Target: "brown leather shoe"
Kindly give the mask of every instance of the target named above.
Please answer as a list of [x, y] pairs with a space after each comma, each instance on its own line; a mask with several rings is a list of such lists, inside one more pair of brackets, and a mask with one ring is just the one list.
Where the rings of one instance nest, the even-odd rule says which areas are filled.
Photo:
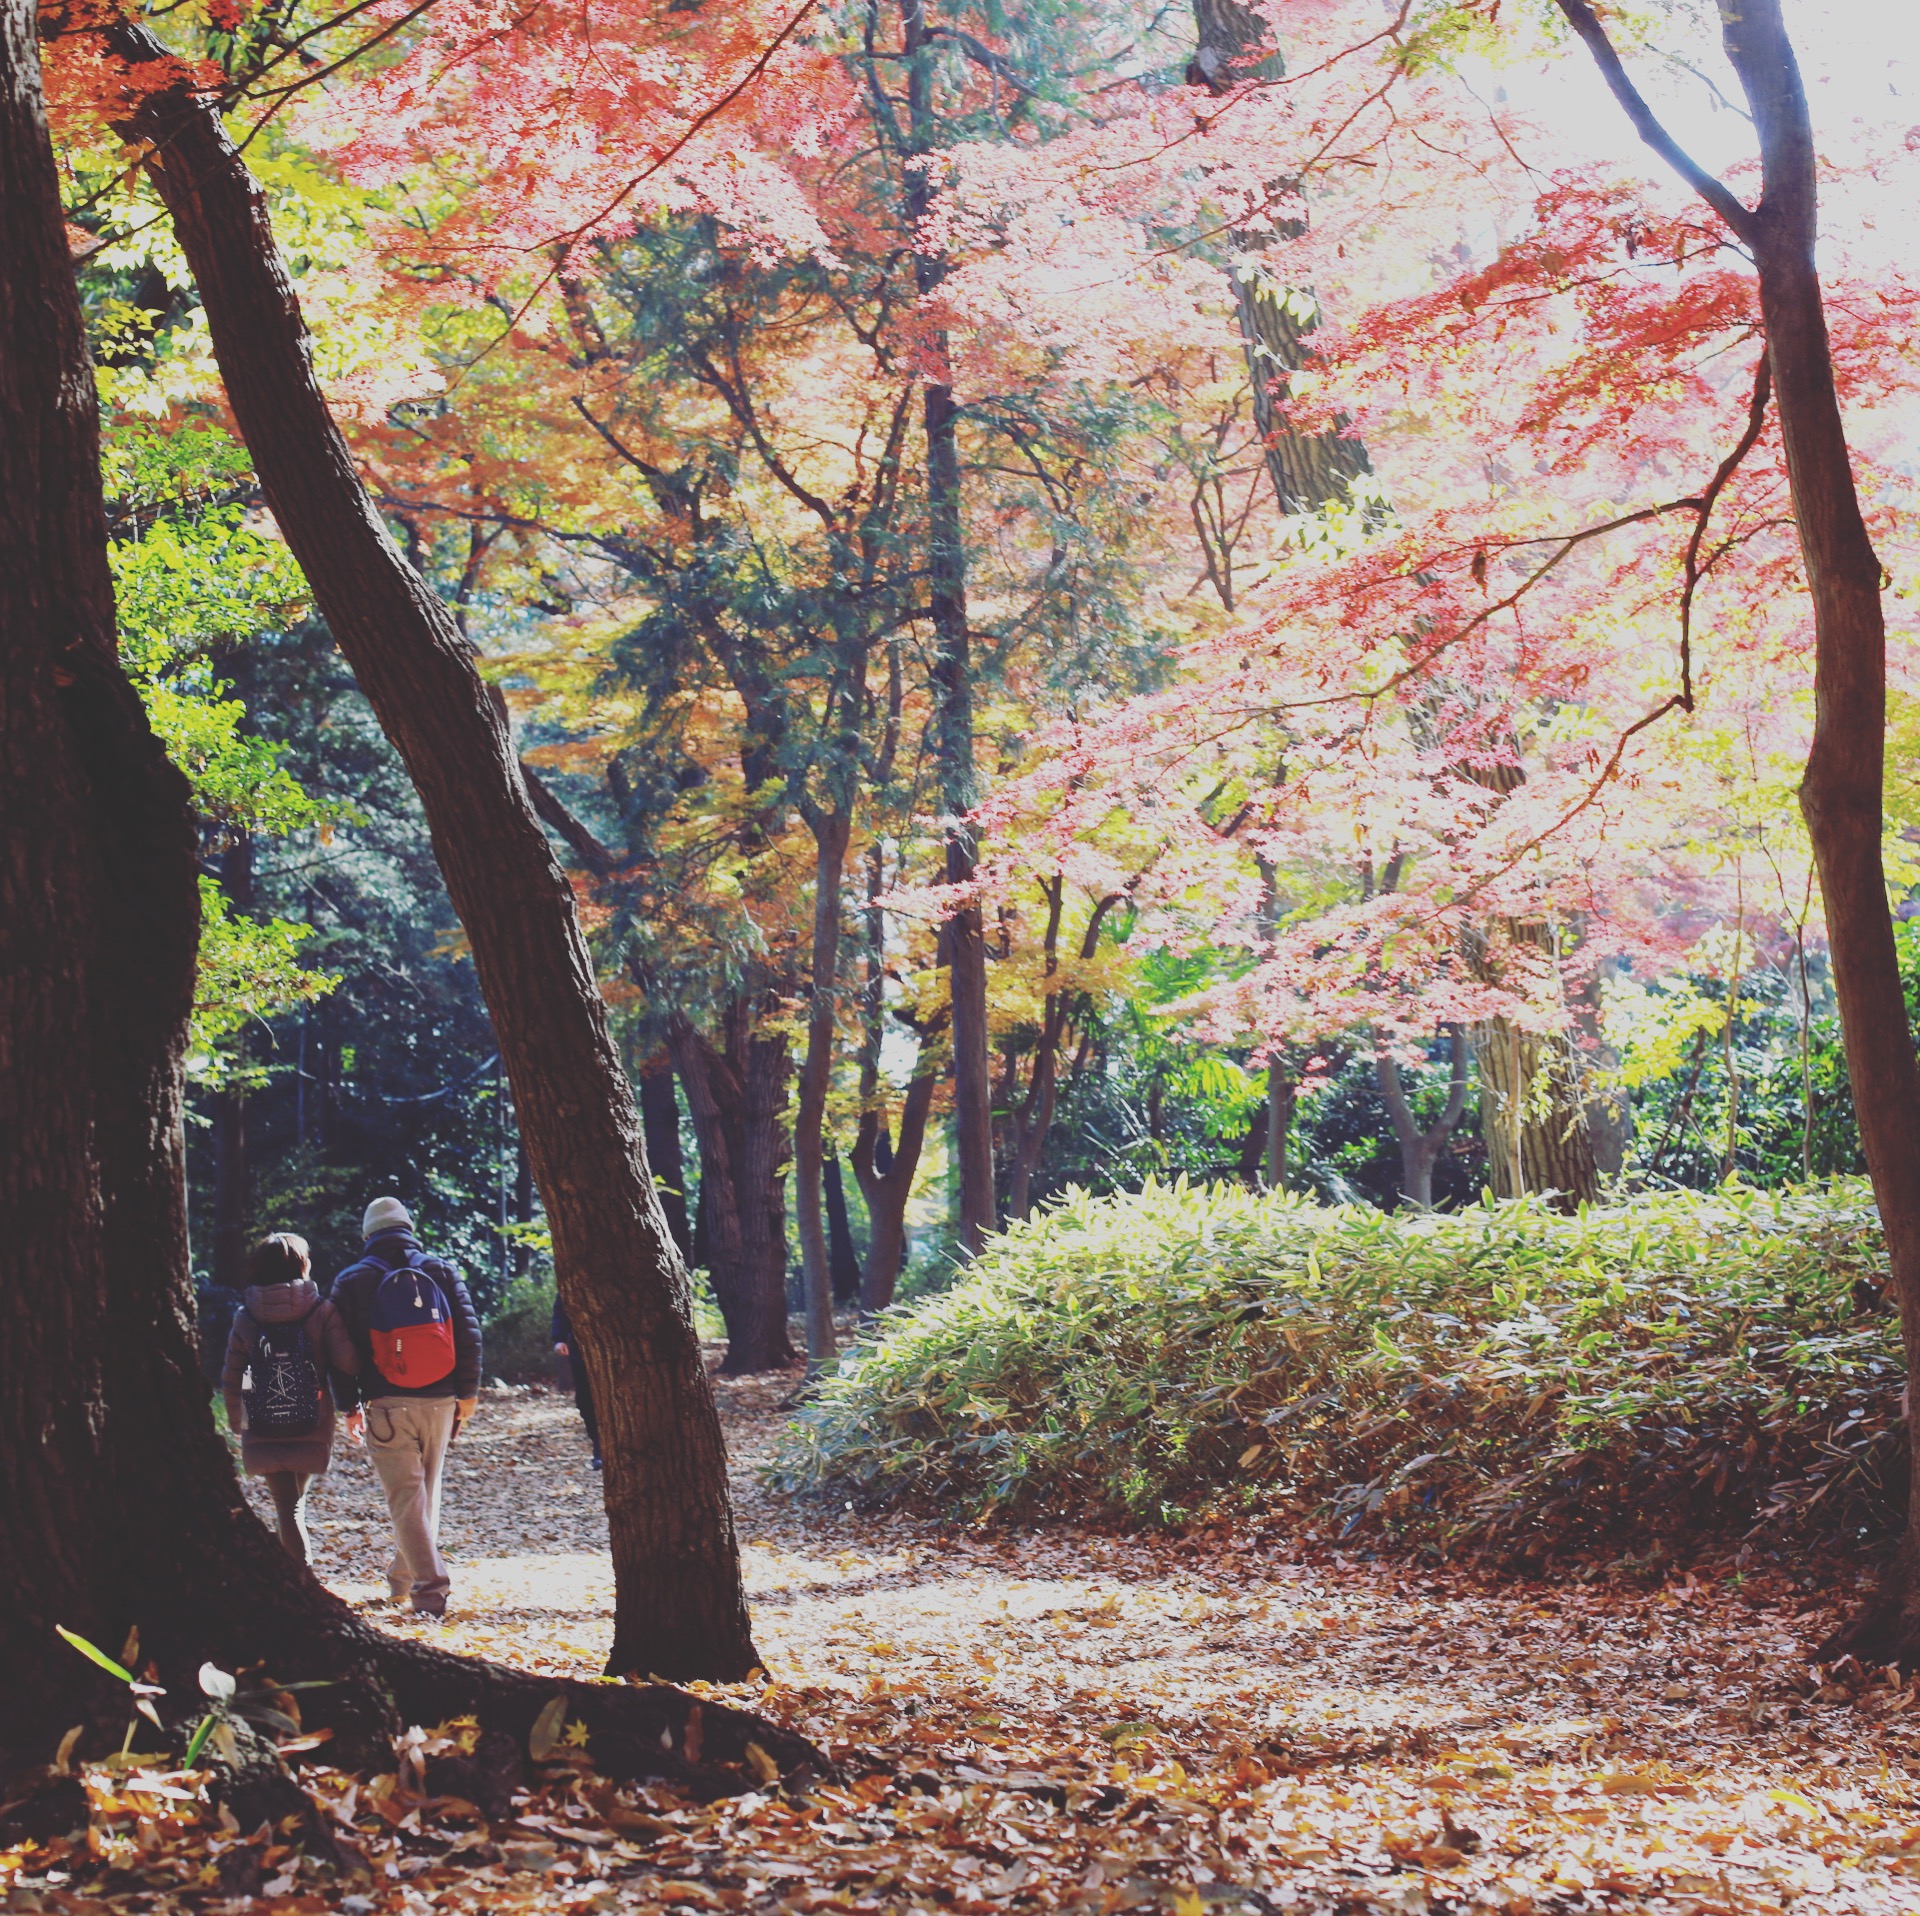
[[412, 1610], [415, 1615], [436, 1618], [444, 1617], [447, 1603], [445, 1595], [437, 1593], [428, 1593], [415, 1596], [412, 1600]]

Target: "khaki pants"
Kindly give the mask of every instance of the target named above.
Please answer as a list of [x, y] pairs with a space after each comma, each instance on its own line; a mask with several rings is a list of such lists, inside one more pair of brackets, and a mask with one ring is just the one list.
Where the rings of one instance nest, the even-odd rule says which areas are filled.
[[438, 1547], [443, 1468], [457, 1413], [454, 1398], [373, 1398], [366, 1407], [366, 1435], [374, 1467], [385, 1492], [397, 1546], [388, 1568], [389, 1587], [396, 1599], [410, 1595], [416, 1606], [424, 1598], [445, 1598], [451, 1583]]

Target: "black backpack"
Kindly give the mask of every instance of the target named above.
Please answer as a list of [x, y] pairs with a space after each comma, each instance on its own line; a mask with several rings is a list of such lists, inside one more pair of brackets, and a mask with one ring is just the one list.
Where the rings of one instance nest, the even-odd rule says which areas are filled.
[[291, 1437], [309, 1435], [319, 1426], [322, 1383], [319, 1368], [306, 1327], [306, 1319], [256, 1326], [257, 1334], [243, 1386], [249, 1434], [265, 1437]]

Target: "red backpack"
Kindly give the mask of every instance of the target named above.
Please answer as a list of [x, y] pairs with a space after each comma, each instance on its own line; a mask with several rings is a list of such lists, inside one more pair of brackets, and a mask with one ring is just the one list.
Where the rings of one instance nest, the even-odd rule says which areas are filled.
[[375, 1365], [384, 1380], [400, 1389], [418, 1389], [442, 1381], [455, 1369], [456, 1355], [451, 1309], [444, 1292], [416, 1253], [408, 1252], [408, 1264], [389, 1272], [375, 1290], [369, 1310], [368, 1325]]

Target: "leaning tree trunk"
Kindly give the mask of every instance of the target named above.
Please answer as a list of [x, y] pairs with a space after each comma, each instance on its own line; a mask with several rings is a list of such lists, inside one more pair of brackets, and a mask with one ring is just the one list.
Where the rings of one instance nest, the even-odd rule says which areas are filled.
[[[326, 1676], [308, 1716], [338, 1724], [342, 1758], [392, 1758], [385, 1732], [466, 1712], [522, 1743], [538, 1711], [564, 1690], [604, 1767], [724, 1788], [752, 1780], [750, 1738], [783, 1765], [808, 1762], [808, 1746], [748, 1715], [668, 1689], [561, 1683], [455, 1657], [372, 1629], [289, 1557], [243, 1502], [192, 1357], [180, 1076], [199, 930], [196, 850], [186, 782], [168, 762], [116, 657], [93, 393], [40, 92], [33, 6], [0, 0], [0, 439], [0, 1126], [0, 1659], [0, 1773], [48, 1755], [63, 1729], [89, 1720], [102, 1678], [53, 1636], [58, 1623], [116, 1650], [138, 1626], [142, 1656], [184, 1702], [202, 1659], [230, 1668], [263, 1663], [280, 1682]], [[699, 1710], [701, 1750], [690, 1753], [688, 1727]]]
[[721, 1432], [695, 1333], [687, 1281], [648, 1176], [634, 1097], [611, 1038], [570, 890], [552, 855], [519, 771], [502, 699], [478, 674], [474, 653], [448, 610], [396, 550], [365, 491], [317, 382], [301, 310], [271, 231], [265, 201], [191, 74], [140, 27], [116, 22], [104, 35], [143, 89], [117, 129], [146, 148], [146, 170], [167, 207], [198, 285], [225, 387], [272, 512], [307, 577], [323, 615], [420, 794], [441, 871], [468, 935], [553, 1237], [556, 1275], [600, 1408], [607, 1463], [604, 1486], [618, 1595], [609, 1672], [736, 1678], [756, 1665], [739, 1571]]
[[[1808, 105], [1779, 0], [1746, 0], [1738, 9], [1722, 5], [1723, 43], [1751, 108], [1762, 160], [1760, 202], [1751, 209], [1682, 153], [1637, 93], [1586, 0], [1558, 0], [1640, 134], [1720, 215], [1755, 259], [1773, 392], [1785, 447], [1791, 500], [1815, 623], [1815, 730], [1800, 795], [1820, 878], [1853, 1100], [1888, 1252], [1910, 1378], [1920, 1370], [1920, 1080], [1899, 965], [1882, 854], [1886, 662], [1882, 572], [1860, 508], [1837, 391], [1817, 264], [1817, 160]], [[1910, 1444], [1906, 1529], [1880, 1599], [1819, 1652], [1920, 1662], [1920, 1451]]]

